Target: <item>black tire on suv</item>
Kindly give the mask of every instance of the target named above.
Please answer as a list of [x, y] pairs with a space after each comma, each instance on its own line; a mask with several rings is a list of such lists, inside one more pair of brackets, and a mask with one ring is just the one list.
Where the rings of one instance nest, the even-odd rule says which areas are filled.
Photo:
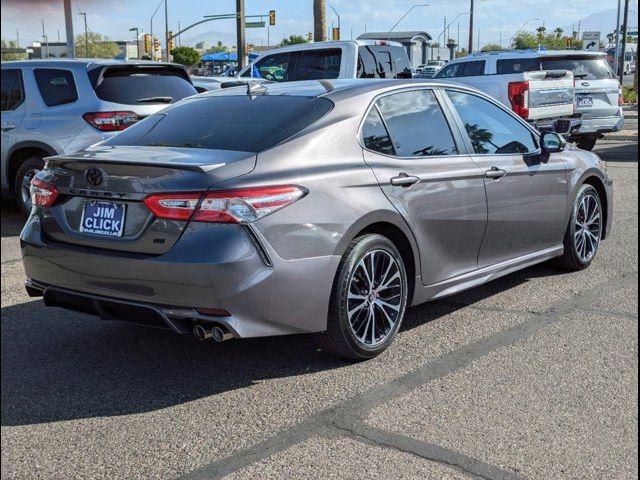
[[29, 184], [34, 175], [44, 167], [44, 161], [42, 156], [34, 155], [27, 158], [21, 162], [16, 173], [14, 184], [14, 193], [18, 209], [25, 215], [29, 215], [31, 208], [31, 202], [29, 190]]

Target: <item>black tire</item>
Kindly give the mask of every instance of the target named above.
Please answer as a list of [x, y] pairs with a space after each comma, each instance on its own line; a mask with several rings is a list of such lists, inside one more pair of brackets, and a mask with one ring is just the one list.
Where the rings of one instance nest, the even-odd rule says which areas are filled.
[[[564, 239], [564, 252], [563, 256], [559, 258], [557, 262], [560, 267], [573, 271], [577, 271], [585, 269], [589, 267], [595, 258], [602, 237], [603, 219], [602, 203], [599, 195], [596, 189], [592, 185], [585, 184], [580, 187], [573, 206], [571, 215]], [[580, 207], [583, 201], [588, 196], [596, 200], [599, 214], [599, 220], [597, 232], [597, 240], [592, 253], [588, 258], [584, 258], [579, 252], [579, 247], [576, 239], [578, 223], [582, 222], [579, 212]]]
[[14, 181], [14, 194], [17, 206], [21, 213], [25, 215], [29, 215], [31, 208], [31, 202], [27, 194], [25, 198], [25, 182], [30, 180], [35, 172], [41, 170], [44, 166], [44, 159], [40, 156], [34, 155], [22, 161], [19, 166]]
[[[316, 334], [316, 339], [321, 349], [330, 354], [352, 360], [362, 360], [372, 358], [383, 352], [392, 342], [401, 324], [406, 309], [408, 285], [406, 271], [401, 255], [395, 245], [386, 237], [376, 234], [367, 234], [355, 239], [348, 247], [339, 265], [331, 295], [326, 331]], [[365, 316], [375, 312], [380, 316], [375, 317], [371, 328], [372, 345], [368, 345], [359, 339], [353, 329], [349, 317], [349, 292], [358, 281], [356, 273], [362, 274], [360, 261], [371, 258], [378, 268], [374, 273], [384, 273], [379, 283], [374, 282], [374, 291], [368, 295], [362, 294], [368, 299], [362, 302], [368, 306], [360, 308]], [[379, 288], [386, 278], [396, 277], [395, 273], [399, 273], [399, 278], [393, 281], [392, 286], [383, 289]], [[385, 310], [377, 301], [392, 302], [397, 310]], [[385, 314], [396, 322], [376, 320]], [[379, 337], [376, 334], [376, 322], [383, 331]], [[368, 319], [367, 319], [363, 336], [368, 337]], [[396, 272], [389, 276], [384, 276], [391, 271]], [[382, 291], [388, 292], [384, 297]], [[394, 270], [387, 270], [388, 266]]]
[[597, 137], [578, 137], [577, 141], [576, 142], [577, 147], [583, 150], [590, 151], [592, 151], [595, 146], [597, 141]]

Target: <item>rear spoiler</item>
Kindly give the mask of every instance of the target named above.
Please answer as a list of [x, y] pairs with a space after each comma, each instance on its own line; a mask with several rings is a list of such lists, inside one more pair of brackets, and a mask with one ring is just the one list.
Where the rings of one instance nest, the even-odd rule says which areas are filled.
[[206, 173], [221, 167], [226, 164], [219, 162], [209, 164], [197, 163], [183, 163], [159, 160], [160, 159], [146, 161], [144, 160], [134, 160], [108, 159], [97, 157], [92, 157], [88, 158], [83, 156], [65, 155], [46, 157], [45, 160], [49, 166], [62, 166], [66, 163], [71, 162], [97, 166], [102, 162], [110, 164], [130, 165], [139, 166], [144, 166], [160, 168], [170, 168], [176, 170], [180, 170]]

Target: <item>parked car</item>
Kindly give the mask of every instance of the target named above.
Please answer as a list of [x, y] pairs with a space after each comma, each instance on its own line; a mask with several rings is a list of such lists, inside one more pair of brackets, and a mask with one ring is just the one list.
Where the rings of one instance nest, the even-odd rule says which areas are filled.
[[578, 270], [589, 267], [612, 224], [612, 179], [597, 155], [568, 146], [556, 132], [540, 133], [500, 103], [475, 89], [442, 81], [324, 80], [225, 89], [193, 96], [151, 116], [105, 142], [75, 154], [52, 157], [32, 182], [34, 209], [20, 237], [29, 295], [44, 296], [45, 304], [164, 328], [216, 340], [313, 332], [324, 350], [353, 360], [373, 357], [389, 346], [400, 327], [407, 306], [445, 297], [532, 265], [556, 258], [566, 268]]
[[[475, 54], [452, 61], [435, 76], [439, 78], [453, 78], [457, 81], [483, 89], [505, 104], [513, 106], [516, 111], [529, 114], [527, 118], [531, 119], [531, 107], [523, 111], [519, 101], [525, 98], [525, 93], [529, 92], [529, 102], [533, 101], [534, 87], [529, 79], [529, 87], [516, 77], [533, 73], [537, 75], [546, 71], [553, 72], [563, 70], [570, 71], [573, 75], [575, 87], [573, 100], [574, 108], [573, 117], [580, 119], [572, 130], [569, 140], [576, 143], [581, 149], [592, 150], [598, 140], [605, 133], [618, 131], [623, 127], [624, 119], [621, 107], [623, 101], [622, 88], [606, 62], [606, 54], [601, 52], [537, 50], [520, 50], [522, 51], [492, 52]], [[564, 102], [569, 93], [569, 89], [561, 86], [551, 92], [540, 83], [542, 95], [538, 97], [543, 107], [557, 95]]]
[[3, 195], [14, 196], [21, 211], [26, 213], [30, 210], [29, 183], [34, 174], [42, 168], [46, 156], [73, 152], [110, 137], [146, 116], [155, 113], [169, 104], [188, 96], [197, 93], [186, 70], [181, 65], [152, 62], [127, 62], [115, 60], [59, 60], [4, 61], [1, 66], [2, 118], [1, 185]]
[[417, 78], [433, 78], [441, 68], [442, 67], [436, 66], [430, 66], [426, 65], [428, 66], [423, 66], [417, 73], [415, 76]]
[[268, 51], [240, 72], [239, 78], [256, 78], [276, 82], [327, 79], [376, 78], [411, 78], [412, 74], [410, 62], [406, 51], [400, 43], [388, 41], [370, 40], [323, 42], [293, 45]]

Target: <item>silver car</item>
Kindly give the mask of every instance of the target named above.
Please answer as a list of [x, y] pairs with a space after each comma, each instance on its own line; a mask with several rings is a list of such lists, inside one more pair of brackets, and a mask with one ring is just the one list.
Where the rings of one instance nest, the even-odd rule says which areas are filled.
[[324, 350], [351, 359], [371, 358], [389, 347], [400, 327], [406, 307], [451, 295], [537, 263], [554, 260], [567, 269], [584, 269], [592, 263], [602, 239], [610, 234], [612, 222], [612, 180], [597, 155], [568, 146], [555, 132], [539, 133], [505, 107], [477, 90], [444, 82], [370, 80], [323, 80], [230, 88], [191, 97], [149, 117], [102, 144], [74, 154], [52, 157], [32, 182], [33, 211], [20, 237], [29, 295], [44, 296], [45, 304], [173, 330], [215, 340], [313, 332]]
[[21, 210], [26, 213], [30, 210], [29, 183], [34, 174], [43, 167], [43, 157], [76, 151], [110, 137], [144, 117], [157, 112], [168, 104], [197, 93], [185, 69], [180, 65], [151, 62], [125, 62], [117, 60], [37, 60], [2, 63], [2, 118], [1, 185], [3, 195], [14, 196]]

